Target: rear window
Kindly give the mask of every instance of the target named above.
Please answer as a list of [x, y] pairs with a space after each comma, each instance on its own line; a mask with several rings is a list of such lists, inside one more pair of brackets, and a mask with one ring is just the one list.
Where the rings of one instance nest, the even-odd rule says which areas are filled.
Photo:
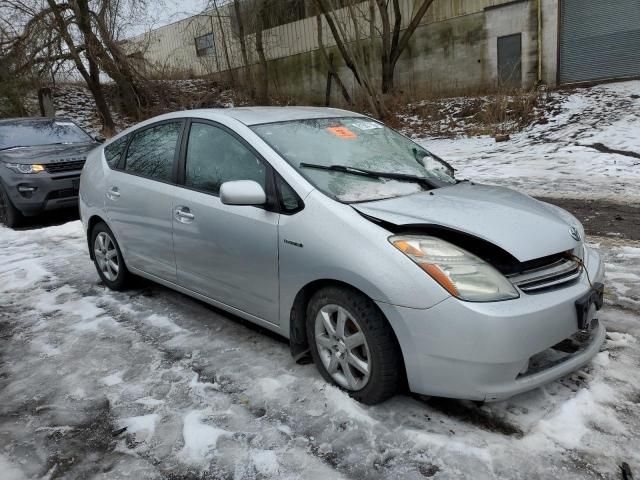
[[110, 168], [117, 168], [119, 162], [123, 154], [126, 147], [129, 136], [124, 136], [104, 147], [104, 152], [107, 163]]
[[180, 121], [156, 125], [135, 133], [128, 148], [125, 163], [125, 171], [153, 179], [167, 182], [171, 180], [178, 139], [184, 122]]
[[69, 121], [52, 121], [35, 120], [31, 121], [24, 121], [14, 124], [0, 124], [0, 150], [4, 150], [17, 147], [39, 146], [44, 145], [61, 144], [84, 143], [92, 142], [92, 138], [77, 125]]

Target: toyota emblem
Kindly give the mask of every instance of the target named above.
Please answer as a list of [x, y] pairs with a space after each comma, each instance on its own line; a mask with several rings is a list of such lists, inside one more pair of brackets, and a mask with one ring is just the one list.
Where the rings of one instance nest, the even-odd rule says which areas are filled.
[[569, 231], [570, 231], [570, 235], [577, 241], [581, 241], [581, 237], [579, 232], [575, 227], [571, 227]]

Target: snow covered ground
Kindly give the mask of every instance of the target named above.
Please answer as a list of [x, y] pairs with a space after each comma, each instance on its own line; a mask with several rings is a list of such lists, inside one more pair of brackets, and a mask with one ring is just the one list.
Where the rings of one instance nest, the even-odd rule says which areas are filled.
[[[640, 203], [640, 81], [636, 80], [578, 89], [571, 93], [555, 92], [549, 94], [553, 100], [560, 102], [560, 114], [547, 117], [548, 123], [534, 125], [512, 136], [510, 141], [499, 143], [489, 136], [448, 139], [422, 138], [420, 143], [458, 168], [460, 177], [488, 183], [514, 187], [533, 195], [552, 197], [615, 199]], [[625, 153], [601, 153], [602, 146]]]
[[400, 395], [378, 407], [365, 407], [323, 381], [313, 365], [295, 365], [283, 340], [182, 295], [151, 284], [118, 294], [104, 289], [90, 261], [79, 221], [37, 230], [13, 231], [0, 227], [0, 475], [5, 480], [32, 478], [285, 478], [289, 479], [380, 478], [561, 478], [565, 479], [616, 478], [620, 462], [640, 466], [640, 298], [640, 245], [592, 239], [607, 259], [609, 288], [602, 316], [610, 332], [602, 351], [591, 365], [561, 381], [501, 403], [484, 405], [441, 399], [426, 400]]

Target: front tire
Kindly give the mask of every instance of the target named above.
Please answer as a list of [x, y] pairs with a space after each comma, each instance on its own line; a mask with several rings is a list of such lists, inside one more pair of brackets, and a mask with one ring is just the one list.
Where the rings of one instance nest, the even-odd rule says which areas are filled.
[[311, 299], [307, 308], [307, 335], [313, 360], [324, 379], [335, 384], [360, 402], [371, 405], [379, 403], [391, 397], [397, 392], [402, 376], [402, 366], [400, 349], [394, 334], [388, 322], [374, 302], [359, 292], [348, 288], [328, 287], [317, 292]]
[[105, 223], [100, 222], [93, 228], [91, 236], [91, 244], [93, 251], [94, 263], [100, 277], [108, 288], [118, 291], [126, 288], [130, 276], [123, 259], [121, 251], [114, 235]]
[[3, 185], [0, 182], [0, 223], [10, 228], [18, 227], [23, 219], [23, 215], [12, 203]]

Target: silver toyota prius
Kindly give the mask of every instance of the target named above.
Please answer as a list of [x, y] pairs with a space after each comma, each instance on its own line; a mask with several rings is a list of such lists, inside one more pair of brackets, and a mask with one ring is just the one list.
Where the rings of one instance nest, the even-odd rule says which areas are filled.
[[403, 386], [418, 394], [486, 401], [504, 399], [562, 377], [588, 363], [604, 341], [606, 331], [596, 316], [603, 303], [603, 264], [597, 252], [585, 245], [582, 225], [566, 211], [512, 190], [456, 179], [452, 167], [432, 153], [374, 119], [348, 111], [325, 108], [265, 108], [202, 109], [162, 115], [132, 127], [91, 152], [81, 173], [80, 208], [91, 257], [103, 282], [111, 289], [123, 289], [132, 274], [147, 278], [249, 320], [288, 338], [295, 359], [310, 355], [323, 377], [366, 404], [383, 402]]

